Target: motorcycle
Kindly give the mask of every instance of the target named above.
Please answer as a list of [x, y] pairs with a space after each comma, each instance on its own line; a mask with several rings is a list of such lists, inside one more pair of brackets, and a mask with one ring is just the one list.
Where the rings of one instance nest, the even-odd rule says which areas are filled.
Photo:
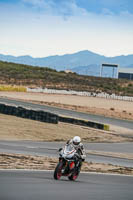
[[[80, 172], [79, 162], [78, 155], [76, 152], [76, 150], [74, 148], [67, 145], [65, 147], [60, 149], [59, 152], [60, 152], [59, 155], [59, 162], [56, 167], [54, 173], [54, 179], [58, 180], [62, 177], [60, 176], [67, 176], [69, 180], [74, 180], [72, 181], [76, 180]], [[76, 159], [76, 163], [75, 161]]]

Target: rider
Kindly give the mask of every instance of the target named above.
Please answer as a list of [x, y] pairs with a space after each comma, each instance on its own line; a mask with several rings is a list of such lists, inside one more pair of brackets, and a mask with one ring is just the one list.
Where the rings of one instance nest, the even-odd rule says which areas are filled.
[[[86, 158], [85, 151], [83, 144], [81, 142], [81, 138], [78, 136], [74, 136], [76, 137], [72, 137], [74, 138], [69, 140], [66, 142], [66, 145], [70, 145], [70, 146], [74, 147], [75, 151], [76, 149], [76, 154], [74, 158], [75, 160], [75, 164], [77, 164], [79, 160], [79, 162], [78, 166], [79, 170], [80, 170], [82, 163], [82, 161], [85, 161], [85, 156]], [[62, 148], [59, 150], [60, 151]]]
[[77, 153], [82, 159], [82, 161], [84, 161], [86, 156], [85, 154], [85, 150], [83, 144], [81, 142], [81, 138], [78, 136], [74, 136], [73, 139], [68, 140], [66, 144], [67, 145], [72, 145], [75, 149]]

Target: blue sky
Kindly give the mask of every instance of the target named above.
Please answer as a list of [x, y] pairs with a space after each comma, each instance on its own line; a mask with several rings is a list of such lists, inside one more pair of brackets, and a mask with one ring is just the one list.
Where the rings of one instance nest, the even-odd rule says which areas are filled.
[[0, 0], [0, 54], [8, 54], [17, 56], [22, 55], [30, 55], [34, 57], [43, 57], [51, 55], [62, 55], [68, 53], [73, 53], [79, 51], [88, 50], [107, 56], [112, 56], [133, 54], [133, 0]]

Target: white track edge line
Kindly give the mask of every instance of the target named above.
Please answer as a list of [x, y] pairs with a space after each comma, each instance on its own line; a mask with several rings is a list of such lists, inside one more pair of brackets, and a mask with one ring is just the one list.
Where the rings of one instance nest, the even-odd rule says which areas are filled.
[[[15, 171], [19, 172], [20, 171], [35, 172], [54, 172], [54, 170], [43, 170], [29, 169], [0, 169], [0, 171]], [[88, 174], [101, 175], [116, 176], [122, 176], [133, 177], [133, 175], [121, 174], [108, 173], [94, 172], [86, 172], [82, 171], [82, 172], [79, 173], [82, 174]]]

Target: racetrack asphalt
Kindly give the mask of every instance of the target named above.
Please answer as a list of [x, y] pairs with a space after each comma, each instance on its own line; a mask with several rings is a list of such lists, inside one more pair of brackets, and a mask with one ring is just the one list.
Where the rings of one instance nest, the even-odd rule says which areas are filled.
[[63, 177], [58, 181], [53, 179], [53, 171], [38, 171], [16, 170], [0, 170], [0, 200], [62, 200], [60, 199], [66, 200], [70, 199], [75, 200], [133, 200], [133, 177], [127, 176], [100, 174], [85, 173], [81, 173], [76, 181], [68, 181], [67, 177]]
[[[0, 141], [0, 152], [3, 153], [13, 153], [30, 155], [47, 156], [54, 157], [58, 157], [58, 149], [63, 146], [64, 143], [58, 142], [44, 142], [24, 141]], [[119, 152], [127, 153], [125, 152], [133, 153], [132, 143], [126, 143], [118, 144], [120, 143], [114, 144], [115, 143], [110, 144], [102, 143], [86, 143], [85, 145], [85, 149], [88, 150], [106, 151]], [[105, 156], [99, 155], [101, 156], [87, 154], [86, 161], [91, 162], [101, 163], [105, 163], [122, 166], [129, 167], [133, 167], [133, 160], [118, 158], [111, 157]]]

